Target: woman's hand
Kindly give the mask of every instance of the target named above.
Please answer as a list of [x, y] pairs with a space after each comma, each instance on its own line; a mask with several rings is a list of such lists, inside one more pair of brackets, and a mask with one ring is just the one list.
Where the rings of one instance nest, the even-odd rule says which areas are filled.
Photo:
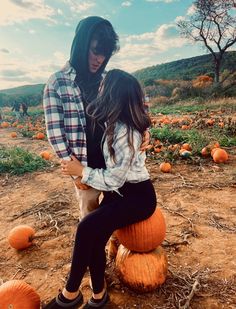
[[81, 163], [75, 156], [71, 156], [72, 161], [62, 160], [61, 163], [61, 168], [63, 175], [80, 176], [82, 176], [82, 172], [84, 167]]
[[147, 147], [150, 143], [150, 136], [151, 138], [150, 133], [147, 129], [143, 134], [142, 145], [141, 143], [140, 149], [141, 151], [145, 151], [147, 148]]

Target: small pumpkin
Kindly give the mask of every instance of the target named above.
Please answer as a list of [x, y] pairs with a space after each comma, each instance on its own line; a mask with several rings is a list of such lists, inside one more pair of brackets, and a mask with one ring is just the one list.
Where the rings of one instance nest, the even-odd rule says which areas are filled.
[[185, 143], [181, 146], [181, 149], [184, 149], [190, 151], [192, 150], [192, 147], [189, 145], [191, 144]]
[[228, 159], [228, 153], [224, 150], [225, 149], [217, 148], [214, 153], [213, 155], [213, 159], [215, 163], [223, 163], [227, 161]]
[[167, 274], [167, 266], [168, 268], [167, 258], [165, 252], [163, 248], [159, 246], [154, 250], [150, 252], [146, 253], [140, 253], [132, 252], [122, 245], [120, 245], [117, 253], [116, 260], [116, 266], [121, 280], [130, 288], [138, 292], [150, 292], [155, 290], [159, 286], [165, 282]]
[[146, 252], [150, 251], [154, 249], [162, 243], [165, 237], [166, 233], [166, 226], [164, 217], [159, 207], [157, 207], [155, 211], [148, 219], [132, 224], [120, 229], [116, 230], [115, 234], [119, 241], [123, 245], [130, 250], [138, 252]]
[[8, 128], [10, 125], [10, 123], [5, 121], [1, 123], [1, 127], [4, 128]]
[[182, 125], [181, 128], [182, 130], [186, 130], [190, 129], [190, 126], [188, 125]]
[[45, 134], [41, 132], [40, 132], [36, 134], [36, 139], [40, 139], [41, 140], [45, 138]]
[[40, 298], [36, 291], [28, 284], [22, 280], [11, 280], [6, 282], [0, 286], [0, 308], [5, 309], [15, 308], [16, 309], [39, 309], [40, 307]]
[[10, 232], [8, 236], [8, 241], [11, 247], [16, 248], [14, 249], [21, 250], [27, 248], [32, 245], [32, 241], [35, 234], [35, 230], [31, 227], [27, 225], [21, 225], [14, 227]]
[[47, 151], [42, 151], [40, 154], [41, 157], [46, 160], [50, 160], [51, 156], [51, 153]]
[[17, 133], [15, 132], [11, 132], [10, 136], [13, 138], [16, 138], [17, 137]]
[[201, 154], [202, 156], [206, 157], [210, 155], [210, 151], [209, 147], [204, 147], [203, 149], [202, 147]]
[[212, 158], [214, 154], [217, 149], [221, 149], [218, 147], [214, 147], [216, 148], [212, 148], [211, 152], [211, 156]]
[[161, 171], [165, 173], [169, 173], [171, 171], [171, 167], [172, 168], [170, 163], [168, 162], [162, 162], [159, 167]]

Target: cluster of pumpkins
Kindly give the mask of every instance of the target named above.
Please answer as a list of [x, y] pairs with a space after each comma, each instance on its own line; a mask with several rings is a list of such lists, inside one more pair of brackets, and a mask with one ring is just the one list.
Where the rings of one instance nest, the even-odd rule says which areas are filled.
[[[40, 297], [33, 287], [28, 284], [23, 280], [9, 280], [0, 286], [0, 301], [1, 305], [0, 308], [7, 309], [13, 308], [18, 309], [40, 309]], [[14, 249], [21, 250], [27, 248], [32, 245], [32, 242], [35, 234], [35, 230], [31, 227], [27, 225], [19, 225], [11, 230], [8, 236], [8, 241], [11, 247], [16, 248]]]
[[[128, 287], [136, 291], [143, 292], [148, 292], [152, 291], [165, 282], [167, 274], [167, 257], [165, 252], [161, 245], [165, 237], [166, 231], [166, 226], [164, 218], [160, 208], [156, 208], [155, 212], [147, 219], [115, 231], [115, 234], [118, 239], [120, 244], [116, 256], [115, 263], [121, 279]], [[4, 309], [12, 308], [21, 309], [40, 309], [40, 297], [33, 287], [22, 280], [9, 280], [0, 286], [0, 299]], [[11, 247], [20, 250], [27, 248], [32, 245], [32, 242], [35, 237], [35, 230], [31, 227], [27, 225], [19, 225], [12, 229], [8, 236], [8, 241]]]

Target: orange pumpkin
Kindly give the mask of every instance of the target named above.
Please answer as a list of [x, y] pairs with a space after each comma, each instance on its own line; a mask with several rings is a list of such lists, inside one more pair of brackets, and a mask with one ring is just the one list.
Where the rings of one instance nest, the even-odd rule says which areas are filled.
[[201, 151], [202, 156], [206, 157], [210, 155], [210, 151], [209, 147], [204, 147]]
[[40, 132], [36, 134], [36, 139], [44, 139], [45, 138], [45, 134], [41, 132]]
[[163, 145], [161, 144], [157, 145], [154, 146], [154, 151], [155, 153], [159, 153], [163, 151]]
[[17, 133], [15, 132], [11, 132], [11, 134], [10, 134], [12, 138], [16, 138], [17, 137]]
[[41, 157], [46, 160], [50, 160], [51, 156], [51, 153], [47, 151], [42, 151], [40, 154]]
[[190, 129], [190, 126], [188, 125], [182, 125], [181, 128], [182, 130], [186, 130]]
[[139, 253], [133, 252], [124, 247], [125, 246], [120, 245], [117, 253], [116, 260], [116, 266], [120, 277], [123, 282], [130, 288], [136, 291], [141, 292], [150, 292], [155, 290], [159, 286], [165, 282], [167, 274], [167, 265], [168, 267], [167, 258], [165, 252], [163, 248], [159, 246], [154, 250], [150, 252], [146, 253]]
[[115, 234], [119, 241], [123, 245], [130, 250], [138, 252], [146, 252], [150, 251], [154, 249], [162, 243], [165, 237], [166, 231], [166, 227], [165, 220], [160, 208], [156, 208], [155, 212], [148, 219], [132, 224], [120, 229], [116, 230]]
[[177, 144], [173, 144], [175, 145], [170, 145], [168, 146], [168, 150], [173, 152], [174, 151], [179, 148], [179, 145]]
[[212, 150], [214, 148], [220, 148], [220, 145], [218, 141], [214, 141], [212, 142], [207, 146], [211, 148], [209, 149]]
[[5, 121], [1, 123], [1, 127], [4, 128], [8, 128], [10, 125], [10, 123]]
[[216, 148], [212, 148], [211, 152], [211, 156], [212, 158], [214, 154], [217, 149], [221, 149], [218, 147], [214, 147]]
[[227, 161], [228, 159], [228, 153], [224, 150], [225, 149], [217, 148], [214, 153], [213, 155], [213, 159], [215, 163], [223, 163]]
[[36, 291], [28, 284], [22, 280], [11, 280], [6, 282], [0, 286], [0, 308], [3, 309], [8, 309], [12, 308], [19, 309], [39, 309], [40, 307], [40, 298]]
[[171, 164], [167, 162], [162, 162], [160, 165], [160, 170], [165, 173], [169, 173], [171, 170]]
[[15, 248], [15, 249], [19, 250], [27, 248], [32, 245], [32, 241], [35, 233], [35, 230], [31, 227], [27, 225], [21, 225], [14, 227], [10, 232], [8, 236], [8, 241], [11, 247]]
[[190, 145], [191, 144], [185, 143], [181, 146], [181, 149], [185, 149], [186, 150], [191, 151], [192, 149]]

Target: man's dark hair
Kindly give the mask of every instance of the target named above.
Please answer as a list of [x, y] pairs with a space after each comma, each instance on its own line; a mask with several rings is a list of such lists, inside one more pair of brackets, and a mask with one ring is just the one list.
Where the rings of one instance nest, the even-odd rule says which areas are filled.
[[93, 34], [92, 39], [97, 41], [97, 45], [95, 51], [96, 54], [105, 55], [103, 56], [109, 57], [119, 51], [120, 46], [119, 45], [119, 38], [112, 26], [104, 23], [101, 23], [96, 29]]

